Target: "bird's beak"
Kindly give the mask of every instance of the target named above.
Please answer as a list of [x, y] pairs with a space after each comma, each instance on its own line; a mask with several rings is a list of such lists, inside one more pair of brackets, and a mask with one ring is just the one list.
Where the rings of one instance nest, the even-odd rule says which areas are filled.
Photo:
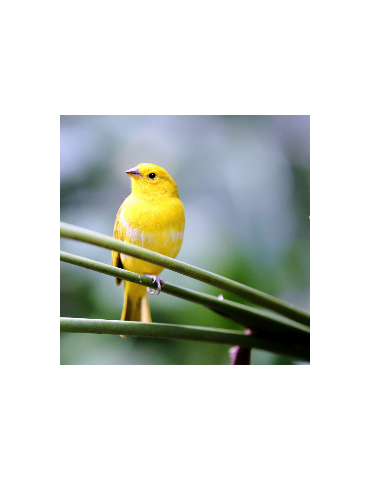
[[130, 169], [125, 172], [126, 173], [132, 178], [135, 178], [135, 176], [142, 178], [142, 175], [141, 175], [138, 167], [133, 167], [135, 168]]

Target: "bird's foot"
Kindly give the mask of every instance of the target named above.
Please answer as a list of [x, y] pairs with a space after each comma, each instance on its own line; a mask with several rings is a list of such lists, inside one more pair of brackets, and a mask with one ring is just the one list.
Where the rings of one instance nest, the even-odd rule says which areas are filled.
[[157, 285], [157, 290], [154, 290], [148, 287], [147, 286], [147, 290], [150, 294], [154, 295], [152, 294], [158, 295], [160, 292], [164, 283], [165, 283], [163, 279], [154, 275], [145, 274], [146, 277], [152, 278], [154, 284], [154, 281]]

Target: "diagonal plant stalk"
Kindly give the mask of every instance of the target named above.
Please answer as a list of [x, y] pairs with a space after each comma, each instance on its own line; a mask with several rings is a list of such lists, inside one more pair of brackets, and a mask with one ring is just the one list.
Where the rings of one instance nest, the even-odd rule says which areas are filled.
[[[308, 327], [289, 319], [281, 317], [271, 312], [265, 311], [223, 299], [221, 300], [211, 295], [201, 293], [167, 283], [165, 283], [161, 291], [189, 301], [205, 306], [247, 328], [256, 330], [258, 337], [263, 338], [272, 338], [276, 341], [288, 344], [298, 343], [309, 346], [309, 327]], [[145, 276], [141, 275], [102, 263], [64, 252], [60, 252], [60, 259], [62, 261], [126, 280], [152, 288], [153, 286], [152, 280]]]
[[239, 345], [248, 348], [256, 348], [282, 355], [287, 355], [303, 361], [309, 361], [309, 349], [302, 346], [289, 346], [278, 343], [251, 335], [247, 335], [230, 330], [180, 325], [174, 325], [155, 323], [148, 323], [114, 320], [86, 319], [61, 317], [61, 332], [88, 333], [139, 336], [193, 340], [232, 345]]
[[78, 240], [129, 255], [164, 267], [222, 289], [246, 299], [255, 304], [283, 315], [304, 325], [309, 325], [310, 319], [309, 313], [305, 311], [265, 293], [218, 275], [151, 251], [138, 246], [132, 245], [102, 234], [61, 222], [60, 233], [62, 237]]

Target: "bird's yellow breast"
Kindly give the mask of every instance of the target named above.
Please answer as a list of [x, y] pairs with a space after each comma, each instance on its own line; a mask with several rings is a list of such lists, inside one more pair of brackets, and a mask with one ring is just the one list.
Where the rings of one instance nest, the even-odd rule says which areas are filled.
[[[165, 198], [154, 201], [138, 198], [131, 194], [122, 205], [117, 215], [115, 230], [115, 236], [131, 244], [137, 245], [173, 258], [176, 257], [181, 247], [185, 223], [185, 217], [182, 203], [179, 198]], [[121, 260], [124, 268], [137, 273], [158, 275], [164, 268], [121, 254]]]

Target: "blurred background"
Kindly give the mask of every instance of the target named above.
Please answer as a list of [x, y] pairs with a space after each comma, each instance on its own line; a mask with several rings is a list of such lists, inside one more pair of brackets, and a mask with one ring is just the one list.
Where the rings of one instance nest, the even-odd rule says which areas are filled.
[[[183, 245], [177, 259], [238, 281], [309, 310], [309, 166], [310, 116], [61, 116], [61, 220], [82, 227], [112, 236], [116, 214], [121, 204], [130, 193], [131, 181], [125, 171], [143, 162], [155, 163], [166, 169], [175, 180], [185, 209], [186, 223]], [[196, 342], [132, 337], [125, 339], [108, 335], [61, 333], [61, 364], [229, 364], [228, 346]], [[123, 301], [123, 288], [116, 286], [114, 278], [61, 262], [61, 316], [106, 319], [120, 319]], [[153, 322], [183, 324], [242, 330], [243, 328], [209, 310], [163, 293], [149, 298]], [[111, 252], [101, 248], [61, 238], [61, 250], [111, 264]], [[218, 295], [221, 291], [189, 278], [165, 269], [161, 275], [168, 282], [202, 292]], [[251, 364], [300, 364], [291, 359], [256, 350], [252, 350]], [[247, 303], [235, 296], [222, 292], [226, 299]]]

